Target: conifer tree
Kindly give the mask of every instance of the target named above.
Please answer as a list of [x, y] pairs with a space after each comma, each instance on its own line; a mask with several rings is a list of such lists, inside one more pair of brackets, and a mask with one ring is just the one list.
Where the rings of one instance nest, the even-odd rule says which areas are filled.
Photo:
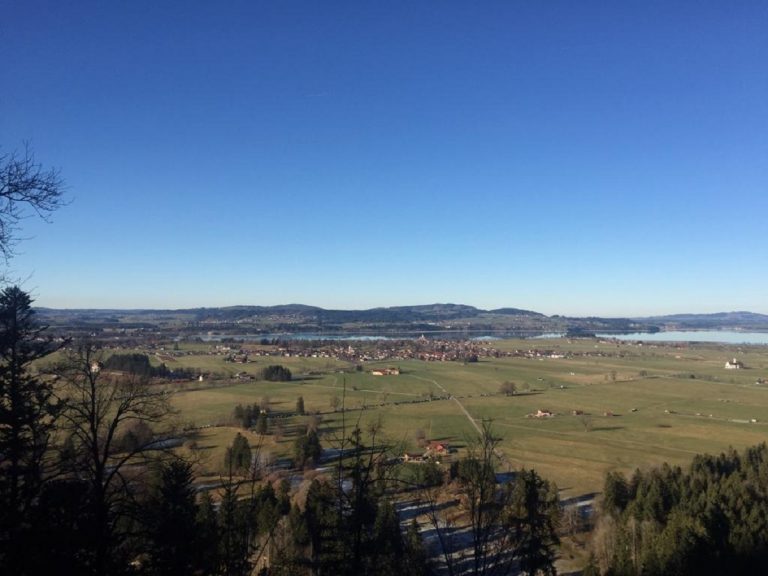
[[41, 328], [36, 325], [29, 295], [16, 286], [5, 288], [0, 294], [0, 470], [0, 560], [0, 565], [4, 565], [11, 573], [24, 574], [24, 557], [29, 551], [30, 515], [43, 487], [48, 448], [60, 407], [54, 396], [50, 380], [33, 373], [30, 366], [32, 362], [48, 354], [52, 350], [51, 341], [43, 337]]
[[559, 539], [557, 532], [559, 517], [559, 506], [556, 488], [537, 474], [534, 470], [523, 470], [519, 474], [512, 489], [512, 497], [508, 520], [516, 547], [515, 554], [520, 560], [520, 567], [524, 573], [533, 576], [540, 573], [550, 576], [556, 574], [554, 563]]
[[149, 554], [148, 573], [166, 576], [182, 576], [195, 573], [203, 566], [201, 534], [205, 533], [199, 530], [194, 479], [190, 463], [179, 460], [175, 460], [163, 467], [161, 474], [161, 482], [157, 493], [145, 507], [147, 520], [146, 527]]
[[225, 458], [225, 465], [227, 469], [233, 473], [242, 473], [250, 470], [252, 459], [252, 453], [250, 445], [248, 441], [243, 435], [238, 432], [234, 439], [232, 445], [227, 450]]
[[379, 504], [373, 528], [373, 534], [370, 558], [373, 562], [368, 571], [381, 576], [400, 576], [404, 567], [403, 562], [404, 545], [399, 524], [399, 519], [393, 505], [388, 500], [383, 500]]

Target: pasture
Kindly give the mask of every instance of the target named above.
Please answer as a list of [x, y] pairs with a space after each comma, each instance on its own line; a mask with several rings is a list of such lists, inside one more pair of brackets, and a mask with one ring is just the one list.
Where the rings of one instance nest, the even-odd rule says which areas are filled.
[[[567, 496], [600, 491], [605, 473], [611, 470], [626, 472], [666, 462], [684, 465], [698, 452], [717, 452], [764, 442], [768, 436], [768, 384], [757, 384], [758, 379], [768, 378], [768, 346], [752, 346], [644, 344], [559, 339], [493, 342], [498, 350], [529, 350], [554, 352], [554, 356], [483, 358], [475, 363], [406, 360], [365, 363], [362, 373], [349, 363], [325, 358], [258, 358], [252, 363], [237, 366], [216, 356], [180, 356], [176, 361], [180, 366], [201, 367], [218, 374], [257, 373], [267, 364], [283, 364], [295, 374], [292, 382], [236, 381], [213, 385], [194, 383], [182, 386], [174, 398], [181, 422], [199, 427], [197, 442], [204, 453], [209, 473], [214, 473], [237, 429], [231, 425], [235, 405], [268, 402], [272, 414], [294, 412], [298, 396], [303, 396], [306, 412], [319, 412], [323, 444], [334, 445], [341, 433], [342, 414], [334, 411], [332, 397], [344, 398], [346, 426], [381, 422], [386, 439], [399, 449], [416, 450], [416, 432], [421, 429], [429, 439], [440, 439], [462, 448], [476, 433], [473, 423], [492, 418], [494, 432], [501, 437], [502, 468], [533, 468], [557, 483]], [[290, 454], [292, 441], [306, 417], [292, 416], [280, 420], [278, 437], [264, 437], [262, 450], [274, 459]], [[372, 376], [372, 367], [399, 366], [399, 376]], [[504, 381], [514, 381], [519, 392], [508, 397], [498, 392]], [[724, 370], [725, 361], [736, 357], [747, 367], [741, 370]], [[529, 417], [541, 409], [552, 412], [552, 417]], [[252, 445], [260, 439], [250, 432]]]

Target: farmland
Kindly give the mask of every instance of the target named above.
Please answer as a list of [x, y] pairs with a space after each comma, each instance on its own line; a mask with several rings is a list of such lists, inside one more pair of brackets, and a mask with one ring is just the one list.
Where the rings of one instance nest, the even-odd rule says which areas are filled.
[[[262, 450], [273, 459], [290, 454], [294, 432], [306, 419], [293, 414], [297, 398], [302, 395], [308, 413], [319, 413], [323, 443], [330, 446], [339, 438], [342, 414], [333, 409], [333, 398], [343, 399], [345, 424], [381, 422], [388, 441], [399, 449], [415, 450], [417, 431], [460, 448], [477, 432], [473, 424], [489, 418], [501, 439], [502, 468], [533, 468], [557, 483], [565, 497], [599, 491], [606, 471], [628, 472], [664, 462], [685, 465], [695, 453], [741, 448], [764, 441], [768, 433], [768, 384], [758, 383], [768, 375], [768, 349], [764, 346], [687, 345], [622, 343], [613, 341], [556, 339], [494, 342], [499, 350], [532, 350], [528, 357], [481, 358], [478, 362], [427, 362], [410, 359], [396, 362], [400, 375], [373, 376], [371, 369], [394, 366], [393, 362], [365, 363], [361, 370], [351, 363], [329, 358], [260, 357], [236, 366], [214, 354], [200, 354], [175, 357], [172, 366], [201, 368], [220, 375], [218, 380], [180, 384], [174, 399], [183, 426], [199, 428], [197, 438], [208, 474], [216, 473], [225, 448], [238, 429], [232, 424], [232, 411], [237, 404], [269, 403], [273, 433], [263, 439]], [[255, 378], [266, 365], [280, 363], [295, 374], [292, 382], [268, 382]], [[499, 393], [501, 383], [514, 381], [517, 391], [513, 396]], [[746, 368], [726, 371], [723, 363], [736, 357]], [[552, 417], [530, 417], [540, 411], [549, 411]], [[259, 443], [255, 433], [249, 432], [253, 444]]]

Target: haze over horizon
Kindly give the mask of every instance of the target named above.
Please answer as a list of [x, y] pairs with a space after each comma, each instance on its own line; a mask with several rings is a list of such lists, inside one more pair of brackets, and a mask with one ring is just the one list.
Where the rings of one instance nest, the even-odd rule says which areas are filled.
[[373, 3], [231, 2], [224, 8], [203, 2], [107, 4], [89, 1], [66, 4], [33, 0], [8, 6], [0, 23], [6, 77], [0, 97], [0, 152], [8, 153], [29, 141], [40, 163], [60, 167], [73, 203], [55, 213], [51, 224], [25, 220], [22, 243], [5, 276], [22, 279], [40, 306], [55, 308], [182, 308], [299, 303], [337, 310], [451, 302], [487, 309], [511, 307], [571, 316], [640, 316], [744, 310], [766, 314], [768, 166], [768, 5], [761, 2], [506, 3], [414, 2]]

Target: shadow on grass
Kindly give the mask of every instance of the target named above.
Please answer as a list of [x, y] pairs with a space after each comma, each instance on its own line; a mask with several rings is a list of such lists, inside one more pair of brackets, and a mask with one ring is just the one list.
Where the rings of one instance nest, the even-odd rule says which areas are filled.
[[625, 429], [625, 427], [623, 426], [604, 426], [600, 427], [594, 427], [593, 426], [592, 431], [598, 432], [596, 431], [613, 431]]
[[[569, 498], [560, 500], [560, 504], [564, 507], [578, 504], [582, 502], [587, 502], [592, 500], [599, 494], [596, 492], [591, 492]], [[566, 490], [565, 488], [561, 490]]]

